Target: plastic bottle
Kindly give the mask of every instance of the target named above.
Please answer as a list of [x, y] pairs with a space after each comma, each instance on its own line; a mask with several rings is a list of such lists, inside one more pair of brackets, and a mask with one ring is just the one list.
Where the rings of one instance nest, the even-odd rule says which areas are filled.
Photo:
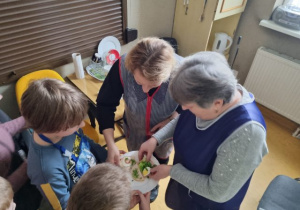
[[97, 63], [101, 63], [102, 61], [102, 59], [99, 53], [95, 53], [95, 61], [93, 62]]

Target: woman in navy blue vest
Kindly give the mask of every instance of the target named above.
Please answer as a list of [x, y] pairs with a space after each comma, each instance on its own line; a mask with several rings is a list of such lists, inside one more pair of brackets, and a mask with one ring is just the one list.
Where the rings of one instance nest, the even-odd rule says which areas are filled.
[[266, 127], [263, 117], [255, 103], [254, 96], [238, 83], [231, 70], [224, 56], [215, 52], [201, 52], [187, 58], [181, 63], [175, 76], [171, 81], [169, 89], [175, 101], [182, 105], [183, 111], [180, 116], [173, 120], [140, 146], [139, 157], [146, 153], [148, 161], [157, 144], [159, 145], [170, 136], [174, 138], [175, 155], [173, 165], [159, 165], [151, 170], [151, 178], [158, 180], [169, 176], [171, 177], [166, 194], [166, 204], [173, 209], [218, 209], [239, 209], [247, 190], [253, 173], [262, 160], [262, 157], [268, 153], [266, 142]]

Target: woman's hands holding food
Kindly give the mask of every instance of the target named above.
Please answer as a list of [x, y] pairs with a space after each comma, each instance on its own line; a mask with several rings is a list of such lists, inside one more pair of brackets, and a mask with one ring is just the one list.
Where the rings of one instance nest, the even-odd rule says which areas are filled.
[[159, 181], [161, 179], [165, 178], [170, 175], [170, 172], [172, 167], [171, 165], [167, 165], [161, 164], [163, 165], [159, 165], [151, 169], [150, 174], [150, 178], [155, 179], [153, 180]]
[[108, 146], [108, 151], [107, 162], [109, 162], [116, 165], [120, 165], [120, 152], [118, 148], [115, 144], [110, 144], [112, 145]]
[[110, 128], [106, 129], [104, 129], [103, 132], [104, 137], [107, 144], [107, 148], [108, 152], [107, 160], [106, 161], [108, 162], [116, 165], [120, 165], [120, 154], [119, 150], [116, 145], [114, 139], [114, 129]]
[[139, 160], [141, 160], [143, 157], [145, 153], [146, 155], [146, 160], [149, 161], [150, 161], [150, 160], [155, 149], [157, 144], [157, 140], [153, 137], [151, 137], [151, 138], [144, 142], [141, 146], [139, 150], [138, 155]]

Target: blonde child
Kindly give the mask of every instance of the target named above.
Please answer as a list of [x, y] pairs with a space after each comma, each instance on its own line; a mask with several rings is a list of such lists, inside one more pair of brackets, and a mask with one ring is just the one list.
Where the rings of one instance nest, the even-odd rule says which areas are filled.
[[145, 195], [138, 191], [131, 191], [130, 183], [129, 174], [121, 168], [115, 165], [108, 163], [104, 163], [93, 167], [88, 172], [83, 175], [72, 191], [68, 204], [67, 210], [87, 210], [91, 209], [100, 210], [127, 210], [135, 206], [138, 201], [139, 203], [140, 210], [150, 210], [150, 192]]
[[13, 194], [14, 196], [13, 190], [11, 185], [7, 180], [0, 176], [0, 190], [1, 194], [0, 199], [0, 210], [14, 210], [16, 207], [16, 205], [13, 200]]

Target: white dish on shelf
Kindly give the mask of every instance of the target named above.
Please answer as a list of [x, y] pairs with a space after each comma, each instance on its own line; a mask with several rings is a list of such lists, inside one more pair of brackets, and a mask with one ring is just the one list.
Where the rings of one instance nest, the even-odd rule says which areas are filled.
[[119, 41], [116, 37], [112, 36], [108, 36], [104, 38], [100, 41], [100, 42], [98, 46], [98, 52], [101, 56], [103, 60], [105, 59], [104, 57], [106, 53], [113, 49], [117, 50], [120, 55], [121, 50], [121, 46]]
[[90, 66], [86, 66], [86, 71], [88, 71], [92, 68]]

